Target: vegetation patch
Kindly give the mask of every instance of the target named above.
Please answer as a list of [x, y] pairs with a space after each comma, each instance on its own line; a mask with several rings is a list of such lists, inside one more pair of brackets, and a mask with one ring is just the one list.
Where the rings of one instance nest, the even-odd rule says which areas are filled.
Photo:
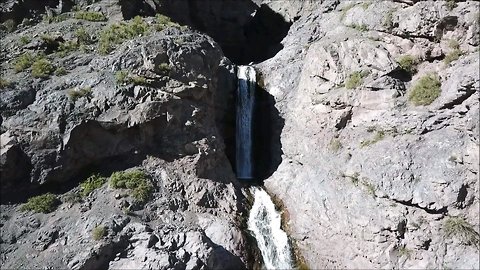
[[400, 57], [399, 58], [397, 61], [400, 67], [401, 68], [407, 72], [412, 75], [416, 73], [417, 71], [418, 59], [415, 57], [411, 55], [407, 54]]
[[34, 62], [36, 57], [34, 54], [27, 52], [25, 52], [14, 60], [14, 69], [16, 72], [20, 72], [25, 70], [32, 66], [33, 62]]
[[386, 14], [383, 21], [383, 26], [388, 30], [394, 29], [392, 28], [394, 27], [393, 20], [393, 15], [394, 11], [393, 10], [389, 10]]
[[404, 257], [409, 258], [411, 257], [412, 250], [411, 250], [404, 246], [400, 247], [399, 246], [398, 250], [397, 250], [400, 257]]
[[21, 36], [19, 40], [22, 45], [25, 45], [31, 42], [31, 38], [27, 36]]
[[79, 11], [75, 13], [74, 17], [77, 19], [85, 20], [94, 22], [105, 21], [107, 20], [106, 16], [99, 12], [83, 11]]
[[94, 39], [89, 35], [84, 27], [81, 27], [75, 31], [75, 36], [77, 40], [77, 43], [81, 45], [88, 45], [94, 43]]
[[47, 15], [43, 16], [43, 21], [47, 23], [56, 23], [64, 21], [70, 18], [70, 16], [69, 15], [64, 13], [65, 14], [61, 14], [48, 16]]
[[352, 24], [348, 25], [348, 26], [356, 30], [361, 32], [365, 32], [369, 30], [367, 25], [363, 24]]
[[433, 74], [429, 74], [419, 79], [419, 80], [414, 86], [410, 93], [408, 99], [415, 105], [428, 105], [432, 103], [436, 99], [440, 96], [441, 90], [441, 83], [437, 75]]
[[85, 181], [80, 184], [81, 195], [84, 196], [86, 196], [96, 189], [100, 188], [106, 181], [106, 178], [99, 176], [101, 175], [95, 174], [86, 179]]
[[157, 14], [155, 17], [155, 30], [160, 31], [168, 27], [173, 26], [180, 26], [176, 23], [172, 22], [170, 18], [167, 16], [161, 14]]
[[10, 81], [6, 79], [2, 78], [0, 78], [0, 89], [3, 89], [11, 86], [12, 85], [14, 84]]
[[85, 97], [90, 97], [92, 92], [92, 91], [91, 87], [81, 87], [83, 88], [75, 89], [71, 89], [68, 91], [68, 95], [71, 101], [75, 102], [78, 98]]
[[54, 211], [57, 207], [59, 203], [59, 201], [56, 196], [50, 193], [46, 193], [46, 194], [41, 195], [30, 198], [21, 208], [22, 211], [33, 211], [37, 213], [49, 213]]
[[55, 70], [54, 75], [58, 76], [62, 76], [67, 74], [67, 70], [63, 67], [59, 67]]
[[376, 131], [376, 133], [374, 137], [370, 140], [366, 140], [361, 142], [361, 147], [364, 147], [369, 146], [378, 142], [382, 140], [385, 136], [385, 131], [381, 130], [380, 131]]
[[457, 4], [455, 0], [447, 0], [445, 4], [447, 8], [447, 9], [451, 11], [452, 10], [456, 7], [457, 7]]
[[9, 19], [0, 24], [0, 28], [9, 33], [15, 31], [17, 26], [15, 21], [13, 19]]
[[147, 32], [149, 28], [147, 24], [143, 21], [141, 17], [137, 16], [134, 19], [128, 22], [123, 22], [115, 24], [108, 26], [100, 33], [99, 44], [99, 53], [106, 54], [114, 50], [116, 45], [123, 43], [125, 41], [141, 35]]
[[341, 141], [337, 138], [332, 138], [329, 143], [329, 149], [334, 152], [339, 152], [337, 151], [343, 147]]
[[464, 219], [460, 217], [450, 217], [445, 220], [443, 227], [444, 232], [446, 237], [457, 237], [463, 243], [467, 245], [474, 245], [478, 249], [480, 249], [480, 237], [479, 233], [475, 231], [474, 227]]
[[106, 228], [104, 226], [98, 225], [100, 226], [96, 226], [92, 231], [92, 238], [96, 241], [98, 241], [102, 239], [106, 234]]
[[147, 85], [148, 83], [147, 79], [145, 77], [141, 76], [134, 75], [130, 75], [128, 71], [124, 70], [120, 70], [115, 73], [115, 76], [117, 84], [125, 84], [132, 83], [136, 85]]
[[58, 48], [58, 52], [61, 57], [64, 57], [70, 53], [78, 50], [78, 43], [73, 41], [66, 41], [59, 44], [61, 45]]
[[31, 67], [32, 67], [32, 76], [38, 78], [44, 78], [48, 77], [55, 71], [55, 67], [51, 63], [50, 61], [44, 58], [40, 58], [33, 63]]
[[368, 75], [368, 71], [356, 71], [351, 74], [350, 74], [345, 83], [345, 87], [348, 89], [353, 89], [359, 87], [363, 82], [363, 78], [367, 76]]
[[114, 172], [110, 177], [110, 186], [113, 188], [126, 188], [132, 190], [132, 195], [135, 200], [142, 203], [147, 201], [150, 197], [153, 191], [153, 187], [149, 180], [147, 176], [144, 172], [137, 170], [132, 171]]

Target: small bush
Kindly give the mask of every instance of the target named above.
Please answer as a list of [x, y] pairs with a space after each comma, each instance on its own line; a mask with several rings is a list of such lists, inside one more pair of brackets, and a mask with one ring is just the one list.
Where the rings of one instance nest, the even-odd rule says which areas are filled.
[[417, 70], [418, 60], [414, 57], [412, 55], [408, 55], [408, 54], [400, 57], [397, 61], [400, 67], [407, 72], [412, 75], [417, 72]]
[[393, 21], [393, 10], [389, 10], [391, 11], [388, 11], [384, 18], [383, 25], [387, 30], [389, 30], [393, 29], [394, 26]]
[[342, 144], [340, 140], [335, 138], [334, 138], [330, 140], [329, 145], [329, 149], [334, 152], [336, 152], [340, 149], [342, 148]]
[[23, 71], [28, 68], [31, 67], [35, 59], [35, 55], [32, 54], [28, 52], [24, 53], [15, 59], [14, 64], [14, 69], [16, 72], [20, 72]]
[[19, 40], [22, 45], [25, 45], [31, 42], [31, 38], [27, 36], [21, 36]]
[[55, 70], [54, 75], [58, 76], [62, 76], [67, 74], [67, 70], [63, 67], [59, 67]]
[[99, 175], [96, 174], [89, 177], [83, 182], [80, 184], [81, 194], [82, 196], [86, 196], [96, 189], [101, 187], [106, 181], [106, 178], [102, 177]]
[[12, 82], [3, 78], [0, 78], [0, 89], [3, 89], [8, 87], [12, 85]]
[[115, 73], [115, 78], [117, 83], [120, 84], [128, 83], [129, 81], [129, 76], [128, 72], [124, 70], [120, 70]]
[[454, 49], [445, 56], [444, 60], [443, 60], [446, 65], [448, 65], [452, 62], [458, 60], [463, 54], [463, 52], [462, 51], [458, 49]]
[[24, 211], [33, 211], [37, 213], [48, 213], [53, 212], [56, 208], [59, 202], [59, 201], [56, 196], [50, 193], [45, 194], [33, 197], [29, 199], [28, 200], [26, 204], [22, 205], [21, 210]]
[[98, 241], [102, 239], [106, 234], [106, 228], [103, 226], [99, 226], [101, 225], [97, 226], [92, 230], [92, 238], [96, 241]]
[[75, 102], [78, 98], [85, 97], [90, 97], [91, 95], [92, 90], [91, 87], [82, 87], [84, 88], [75, 89], [71, 89], [68, 91], [68, 95], [71, 101]]
[[411, 256], [412, 250], [411, 250], [404, 246], [398, 248], [398, 253], [400, 256], [401, 257], [405, 257], [410, 258]]
[[85, 20], [95, 22], [101, 21], [105, 21], [108, 19], [102, 13], [98, 12], [83, 11], [80, 11], [76, 12], [74, 17], [77, 19]]
[[416, 83], [411, 91], [408, 99], [415, 105], [427, 105], [431, 104], [434, 100], [440, 96], [441, 90], [441, 83], [438, 77], [434, 74], [430, 74], [423, 77]]
[[86, 45], [91, 44], [94, 42], [93, 38], [89, 35], [85, 29], [85, 28], [82, 27], [75, 31], [75, 36], [77, 39], [77, 43], [80, 44]]
[[73, 204], [78, 203], [82, 201], [82, 197], [79, 193], [75, 192], [74, 192], [67, 194], [64, 199], [64, 200], [65, 203], [69, 203]]
[[137, 16], [134, 19], [128, 22], [122, 22], [118, 24], [113, 24], [104, 28], [100, 34], [99, 43], [99, 52], [103, 54], [107, 54], [113, 50], [117, 44], [121, 44], [126, 40], [128, 40], [143, 34], [148, 31], [148, 25], [143, 21], [141, 17]]
[[447, 9], [451, 11], [452, 10], [456, 7], [457, 7], [457, 4], [455, 0], [447, 0], [446, 3], [446, 5]]
[[153, 187], [147, 178], [146, 174], [138, 170], [132, 170], [134, 171], [114, 172], [110, 177], [110, 184], [112, 188], [127, 188], [132, 190], [132, 195], [137, 201], [142, 203], [147, 201], [151, 195], [153, 191]]
[[52, 74], [55, 70], [55, 68], [47, 59], [41, 58], [37, 60], [32, 64], [32, 76], [38, 78], [45, 78]]
[[171, 69], [170, 65], [167, 63], [160, 63], [160, 64], [155, 66], [154, 71], [159, 74], [168, 75], [170, 73]]
[[457, 237], [463, 243], [467, 245], [473, 245], [479, 249], [480, 249], [480, 237], [479, 233], [475, 231], [474, 227], [462, 218], [460, 217], [450, 217], [445, 220], [443, 227], [444, 232], [446, 237]]
[[160, 31], [168, 27], [173, 26], [180, 26], [176, 23], [172, 22], [170, 18], [166, 16], [161, 14], [157, 14], [155, 17], [155, 29], [158, 31]]
[[133, 84], [138, 85], [147, 85], [148, 83], [146, 78], [142, 76], [131, 76], [130, 79]]
[[356, 71], [351, 74], [350, 75], [345, 83], [345, 87], [348, 89], [353, 89], [359, 87], [363, 82], [363, 78], [367, 76], [368, 74], [368, 72], [364, 71], [365, 72]]
[[367, 25], [363, 24], [352, 24], [348, 26], [356, 30], [361, 32], [365, 32], [369, 30]]
[[383, 139], [385, 136], [385, 131], [381, 130], [379, 131], [377, 131], [373, 139], [371, 140], [366, 140], [361, 142], [361, 147], [365, 147], [376, 143]]
[[60, 43], [60, 45], [58, 48], [59, 55], [62, 57], [64, 57], [70, 53], [78, 50], [78, 45], [76, 42], [72, 41], [67, 41]]
[[56, 15], [48, 16], [43, 16], [43, 21], [47, 23], [56, 23], [61, 22], [67, 20], [70, 16], [67, 14], [60, 14]]

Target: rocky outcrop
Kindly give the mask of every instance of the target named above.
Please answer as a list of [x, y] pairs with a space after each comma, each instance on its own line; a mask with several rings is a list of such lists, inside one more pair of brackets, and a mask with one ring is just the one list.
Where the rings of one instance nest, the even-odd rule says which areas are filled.
[[[223, 106], [215, 106], [215, 102], [226, 103], [230, 90], [231, 63], [224, 57], [219, 45], [209, 37], [196, 31], [170, 23], [156, 29], [154, 17], [144, 18], [135, 26], [149, 28], [144, 34], [118, 44], [113, 52], [103, 55], [98, 52], [98, 43], [104, 29], [121, 18], [121, 4], [102, 1], [83, 8], [92, 12], [114, 12], [107, 22], [93, 22], [73, 18], [73, 13], [61, 13], [67, 16], [58, 22], [38, 22], [33, 26], [19, 25], [17, 30], [2, 40], [2, 59], [1, 120], [1, 262], [2, 268], [91, 269], [102, 268], [121, 269], [142, 268], [165, 269], [245, 269], [250, 263], [242, 216], [246, 216], [246, 201], [224, 152], [225, 147], [218, 126], [225, 119]], [[77, 184], [91, 174], [97, 173], [107, 177], [114, 172], [134, 168], [147, 174], [154, 192], [147, 203], [138, 203], [128, 189], [116, 189], [107, 183], [87, 195], [80, 196], [81, 187]], [[55, 193], [61, 202], [57, 210], [47, 214], [20, 211], [21, 206], [30, 196], [49, 191]], [[49, 61], [58, 72], [45, 76], [34, 76], [32, 68], [14, 71], [15, 59], [27, 52]], [[66, 42], [81, 43], [76, 32], [82, 28], [93, 41], [71, 51], [61, 51]], [[51, 40], [45, 37], [54, 37], [57, 47], [43, 46]], [[20, 37], [30, 37], [28, 41], [20, 41]]]
[[[273, 96], [285, 124], [281, 133], [282, 162], [274, 174], [264, 182], [267, 190], [283, 202], [289, 218], [287, 225], [308, 265], [313, 268], [478, 268], [478, 212], [479, 117], [478, 4], [470, 1], [457, 3], [451, 11], [444, 1], [426, 1], [407, 3], [380, 1], [346, 1], [304, 2], [296, 5], [273, 1], [269, 5], [287, 18], [298, 16], [283, 43], [284, 49], [271, 59], [256, 65], [261, 72], [266, 90]], [[413, 88], [424, 75], [436, 72], [441, 81], [441, 95], [429, 105], [415, 106], [409, 99]], [[460, 232], [451, 233], [449, 223], [458, 218], [471, 228], [468, 242]], [[417, 72], [409, 75], [399, 64], [401, 58], [407, 54], [418, 60]], [[451, 57], [456, 48], [461, 51], [458, 60]], [[354, 85], [351, 77], [359, 78]]]

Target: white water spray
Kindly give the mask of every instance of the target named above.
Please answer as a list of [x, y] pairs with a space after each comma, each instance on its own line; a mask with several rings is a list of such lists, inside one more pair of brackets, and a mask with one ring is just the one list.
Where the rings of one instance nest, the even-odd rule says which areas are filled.
[[264, 267], [267, 269], [293, 269], [292, 253], [286, 232], [281, 229], [281, 214], [275, 210], [275, 206], [271, 200], [269, 195], [262, 189], [254, 187], [250, 189], [254, 197], [254, 203], [250, 212], [248, 222], [248, 227], [253, 233], [263, 258]]

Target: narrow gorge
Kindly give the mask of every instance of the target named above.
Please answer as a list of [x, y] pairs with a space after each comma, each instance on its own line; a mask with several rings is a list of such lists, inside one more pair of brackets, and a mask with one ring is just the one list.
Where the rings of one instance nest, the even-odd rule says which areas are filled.
[[480, 269], [479, 168], [480, 18], [478, 1], [284, 0], [47, 0], [7, 0], [0, 2], [1, 63], [0, 94], [0, 269], [476, 269]]

